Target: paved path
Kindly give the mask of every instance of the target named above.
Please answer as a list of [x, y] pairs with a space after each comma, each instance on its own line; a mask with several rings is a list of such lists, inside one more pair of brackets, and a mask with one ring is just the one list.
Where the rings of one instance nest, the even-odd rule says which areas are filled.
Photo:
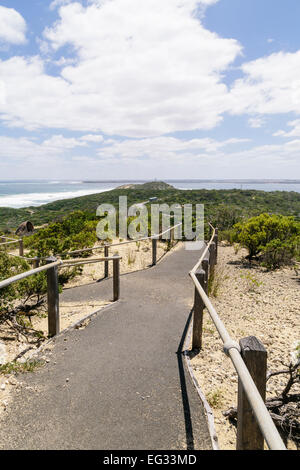
[[[32, 374], [27, 374], [21, 378], [30, 388], [22, 388], [20, 394], [16, 396], [0, 427], [0, 448], [13, 449], [172, 449], [211, 449], [211, 444], [201, 403], [186, 371], [182, 354], [182, 337], [190, 312], [193, 296], [193, 288], [188, 273], [199, 257], [199, 253], [180, 249], [167, 256], [157, 267], [127, 275], [121, 277], [121, 300], [98, 314], [85, 329], [71, 331], [58, 337], [51, 355], [51, 362]], [[111, 279], [97, 283], [64, 291], [63, 301], [111, 298]]]

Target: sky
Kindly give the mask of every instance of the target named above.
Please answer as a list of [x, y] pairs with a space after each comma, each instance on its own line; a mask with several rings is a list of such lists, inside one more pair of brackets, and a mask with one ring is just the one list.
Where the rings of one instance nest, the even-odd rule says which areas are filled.
[[219, 178], [300, 179], [300, 41], [299, 30], [300, 0], [134, 0], [0, 0], [0, 178], [113, 179]]

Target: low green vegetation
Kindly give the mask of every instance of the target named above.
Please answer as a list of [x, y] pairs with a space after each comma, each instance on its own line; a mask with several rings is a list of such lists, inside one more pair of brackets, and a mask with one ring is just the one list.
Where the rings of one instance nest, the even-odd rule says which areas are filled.
[[75, 211], [63, 219], [56, 222], [53, 222], [41, 229], [31, 236], [24, 238], [24, 245], [29, 251], [29, 257], [44, 257], [81, 249], [94, 246], [95, 242], [97, 241], [96, 230], [97, 223], [96, 216], [82, 211]]
[[209, 392], [207, 395], [207, 400], [210, 406], [215, 409], [219, 409], [223, 407], [224, 403], [224, 400], [222, 391], [219, 389], [217, 389], [217, 390]]
[[255, 275], [249, 271], [245, 274], [241, 275], [241, 278], [246, 280], [247, 288], [248, 292], [250, 292], [257, 293], [259, 288], [264, 284], [256, 278]]
[[91, 219], [95, 218], [96, 210], [101, 203], [109, 203], [117, 207], [120, 196], [128, 196], [128, 206], [148, 200], [152, 197], [157, 197], [157, 203], [178, 204], [204, 204], [206, 219], [218, 226], [221, 232], [230, 229], [236, 223], [247, 218], [258, 215], [265, 212], [275, 214], [283, 214], [300, 218], [300, 193], [292, 192], [268, 192], [252, 190], [181, 190], [173, 188], [165, 189], [153, 189], [143, 185], [136, 189], [116, 189], [101, 193], [64, 200], [57, 201], [37, 207], [30, 207], [22, 209], [15, 209], [0, 207], [0, 230], [12, 233], [21, 222], [30, 219], [36, 227], [46, 223], [58, 222], [73, 212], [82, 211], [88, 214]]
[[225, 281], [229, 277], [225, 274], [224, 270], [220, 269], [217, 265], [211, 271], [208, 281], [208, 295], [211, 297], [218, 297], [220, 293], [220, 291]]
[[28, 372], [33, 372], [36, 368], [41, 367], [44, 363], [44, 362], [40, 360], [30, 359], [24, 362], [21, 362], [14, 361], [1, 365], [0, 366], [0, 374], [7, 375], [14, 373], [15, 374], [23, 373]]
[[[97, 240], [96, 229], [99, 219], [96, 215], [96, 209], [100, 203], [109, 203], [118, 208], [119, 196], [128, 196], [128, 206], [147, 201], [153, 197], [157, 198], [154, 203], [179, 204], [205, 204], [205, 219], [219, 228], [220, 238], [235, 244], [236, 250], [240, 246], [247, 248], [250, 261], [254, 259], [268, 268], [272, 269], [292, 263], [299, 255], [300, 224], [299, 220], [300, 208], [300, 194], [291, 192], [269, 192], [245, 190], [178, 190], [160, 183], [138, 185], [133, 188], [120, 188], [107, 192], [65, 200], [58, 201], [38, 207], [20, 209], [0, 208], [0, 225], [3, 233], [13, 233], [20, 222], [29, 219], [37, 226], [41, 225], [33, 235], [24, 238], [25, 252], [31, 257], [46, 257], [57, 254], [63, 254], [62, 258], [70, 257], [67, 252], [92, 247]], [[26, 307], [40, 303], [46, 294], [46, 273], [41, 273], [0, 290], [0, 313], [7, 313], [20, 304]], [[0, 281], [30, 269], [31, 265], [24, 260], [8, 255], [4, 250], [0, 250]], [[73, 277], [81, 272], [80, 267], [59, 270], [60, 288]], [[216, 273], [209, 286], [212, 295], [217, 296], [222, 279]], [[132, 255], [128, 257], [128, 264], [134, 263]], [[170, 249], [172, 242], [166, 242], [166, 250]], [[88, 256], [90, 251], [76, 256]]]
[[294, 217], [289, 217], [281, 215], [263, 213], [256, 217], [252, 217], [246, 221], [240, 222], [234, 225], [232, 235], [232, 239], [248, 250], [248, 257], [251, 262], [255, 258], [263, 265], [270, 269], [275, 269], [287, 265], [292, 264], [294, 259], [300, 256], [300, 222], [296, 221]]

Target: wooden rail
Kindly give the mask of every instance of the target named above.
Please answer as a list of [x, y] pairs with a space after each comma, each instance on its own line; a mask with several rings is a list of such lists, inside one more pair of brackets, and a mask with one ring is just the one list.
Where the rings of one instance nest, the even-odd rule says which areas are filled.
[[208, 297], [208, 283], [214, 274], [218, 253], [218, 230], [212, 227], [211, 239], [207, 244], [198, 262], [190, 273], [195, 286], [192, 334], [192, 348], [196, 350], [202, 348], [203, 314], [205, 306], [223, 342], [224, 351], [231, 359], [239, 377], [238, 388], [238, 409], [237, 450], [263, 450], [265, 439], [270, 449], [277, 450], [286, 450], [282, 440], [265, 405], [267, 358], [267, 353], [261, 342], [256, 337], [249, 337], [241, 339], [239, 344], [233, 341], [210, 301]]
[[[182, 226], [182, 223], [180, 223], [175, 225], [156, 235], [153, 235], [149, 237], [143, 237], [131, 240], [126, 240], [122, 242], [107, 244], [89, 248], [85, 248], [78, 250], [56, 254], [52, 255], [57, 258], [66, 256], [77, 255], [84, 253], [91, 252], [99, 250], [104, 250], [104, 255], [107, 259], [109, 256], [109, 252], [110, 248], [138, 242], [148, 240], [152, 240], [152, 265], [156, 265], [157, 259], [157, 240], [162, 238], [163, 235], [170, 232], [170, 239], [174, 242], [174, 232], [176, 228]], [[31, 258], [24, 256], [23, 241], [22, 239], [16, 240], [13, 243], [19, 242], [19, 255], [9, 253], [10, 256], [19, 257], [31, 263], [35, 267], [41, 263], [42, 261], [46, 261], [48, 257]], [[105, 275], [106, 279], [109, 275], [109, 271], [108, 264], [106, 261], [105, 266]]]
[[8, 246], [9, 245], [18, 243], [19, 245], [19, 256], [22, 257], [23, 257], [24, 253], [23, 240], [22, 238], [18, 239], [14, 239], [9, 237], [1, 236], [0, 239], [0, 248], [1, 246], [4, 248]]
[[48, 313], [48, 336], [51, 337], [57, 335], [60, 331], [59, 299], [59, 293], [58, 272], [59, 268], [93, 263], [113, 261], [113, 301], [119, 300], [120, 296], [120, 269], [119, 265], [122, 258], [116, 254], [115, 256], [106, 258], [105, 257], [86, 260], [77, 260], [79, 259], [65, 261], [59, 260], [55, 257], [47, 257], [45, 265], [33, 269], [7, 279], [0, 282], [0, 289], [5, 287], [41, 272], [47, 271], [47, 291]]
[[[129, 240], [122, 242], [69, 252], [61, 255], [78, 254], [89, 251], [104, 249], [104, 257], [80, 259], [57, 260], [58, 255], [44, 258], [28, 258], [24, 257], [23, 239], [8, 239], [2, 236], [0, 245], [7, 245], [15, 243], [19, 243], [19, 255], [12, 255], [26, 260], [32, 263], [33, 269], [20, 275], [8, 279], [4, 281], [0, 282], [0, 289], [25, 278], [43, 271], [47, 271], [47, 290], [48, 312], [48, 334], [50, 337], [58, 334], [60, 330], [59, 299], [58, 270], [63, 267], [68, 267], [88, 264], [100, 262], [104, 262], [104, 278], [108, 278], [109, 274], [109, 262], [112, 262], [113, 268], [113, 301], [119, 300], [120, 296], [120, 263], [121, 257], [116, 255], [109, 257], [109, 248], [131, 243], [135, 243], [138, 241], [152, 239], [152, 264], [156, 266], [157, 258], [157, 238], [170, 231], [171, 233], [171, 239], [174, 239], [174, 232], [175, 228], [183, 224], [178, 224], [157, 235], [133, 240]], [[46, 264], [43, 266], [39, 266], [43, 260]]]

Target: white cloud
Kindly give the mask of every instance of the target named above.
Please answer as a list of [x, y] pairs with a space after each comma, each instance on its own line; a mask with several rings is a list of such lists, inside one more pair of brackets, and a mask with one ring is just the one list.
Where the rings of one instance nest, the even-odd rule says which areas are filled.
[[194, 12], [197, 6], [210, 5], [215, 1], [179, 0], [148, 0], [144, 2], [137, 0], [110, 0], [90, 4], [85, 8], [79, 3], [72, 3], [59, 8], [60, 19], [45, 31], [45, 38], [54, 50], [72, 45], [78, 64], [63, 68], [60, 76], [50, 76], [46, 74], [42, 60], [37, 57], [29, 59], [18, 57], [0, 63], [0, 75], [6, 86], [6, 105], [0, 105], [0, 110], [7, 125], [29, 128], [50, 127], [136, 137], [156, 136], [181, 130], [212, 129], [222, 120], [222, 115], [230, 106], [228, 90], [222, 79], [223, 73], [241, 52], [241, 46], [234, 39], [224, 39], [204, 28]]
[[26, 23], [22, 16], [14, 9], [4, 7], [0, 5], [0, 42], [5, 41], [3, 42], [14, 44], [24, 44], [26, 41], [25, 32], [26, 34]]
[[42, 144], [48, 148], [63, 149], [72, 149], [79, 146], [87, 146], [87, 143], [74, 138], [65, 138], [64, 136], [60, 135], [55, 135], [50, 138], [44, 141]]
[[[72, 58], [65, 58], [63, 55], [61, 58], [55, 61], [53, 61], [54, 65], [62, 67], [63, 66], [72, 65], [76, 63], [76, 59]], [[50, 52], [48, 48], [46, 53]], [[46, 43], [47, 45], [48, 47], [48, 43]], [[43, 47], [42, 45], [41, 47]]]
[[180, 160], [188, 162], [192, 159], [199, 158], [199, 156], [205, 156], [209, 157], [213, 156], [215, 152], [230, 145], [249, 142], [249, 139], [228, 139], [224, 141], [217, 141], [209, 138], [184, 140], [173, 137], [158, 137], [154, 138], [148, 138], [144, 139], [116, 141], [112, 140], [104, 142], [105, 145], [98, 152], [99, 158], [110, 159], [123, 159], [127, 158], [140, 160], [145, 158], [152, 161], [159, 160], [168, 160], [172, 163]]
[[104, 141], [104, 140], [103, 136], [99, 135], [89, 134], [81, 137], [80, 140], [86, 141], [88, 142], [99, 143]]
[[296, 137], [300, 137], [300, 119], [296, 119], [298, 120], [291, 121], [286, 124], [289, 126], [294, 128], [291, 131], [287, 132], [283, 130], [280, 130], [273, 134], [274, 136], [287, 137], [285, 138]]
[[265, 120], [263, 118], [259, 117], [251, 117], [253, 118], [249, 118], [248, 123], [250, 127], [255, 128], [260, 128], [265, 124]]
[[257, 146], [241, 145], [248, 139], [228, 139], [224, 141], [218, 141], [208, 138], [184, 140], [172, 137], [162, 137], [139, 139], [128, 139], [121, 141], [110, 139], [104, 141], [96, 154], [84, 146], [85, 154], [74, 154], [74, 149], [80, 138], [71, 144], [72, 139], [61, 136], [52, 136], [40, 143], [34, 139], [24, 137], [16, 138], [0, 136], [0, 166], [3, 177], [9, 176], [22, 177], [40, 177], [45, 175], [57, 178], [61, 176], [75, 178], [91, 178], [105, 174], [107, 178], [115, 177], [120, 178], [132, 177], [133, 171], [135, 177], [144, 177], [146, 171], [149, 178], [158, 176], [167, 178], [174, 177], [215, 178], [242, 177], [246, 175], [250, 178], [257, 177], [257, 168], [260, 168], [260, 177], [267, 178], [293, 178], [299, 169], [300, 138], [283, 143]]
[[66, 5], [72, 2], [72, 0], [53, 0], [50, 5], [50, 7], [49, 5], [50, 10], [54, 10], [56, 8], [60, 7], [64, 5]]
[[235, 114], [249, 113], [254, 114], [268, 114], [287, 113], [292, 112], [300, 114], [300, 50], [294, 53], [287, 53], [281, 52], [243, 64], [241, 68], [246, 76], [236, 81], [231, 91], [232, 105], [231, 111]]

